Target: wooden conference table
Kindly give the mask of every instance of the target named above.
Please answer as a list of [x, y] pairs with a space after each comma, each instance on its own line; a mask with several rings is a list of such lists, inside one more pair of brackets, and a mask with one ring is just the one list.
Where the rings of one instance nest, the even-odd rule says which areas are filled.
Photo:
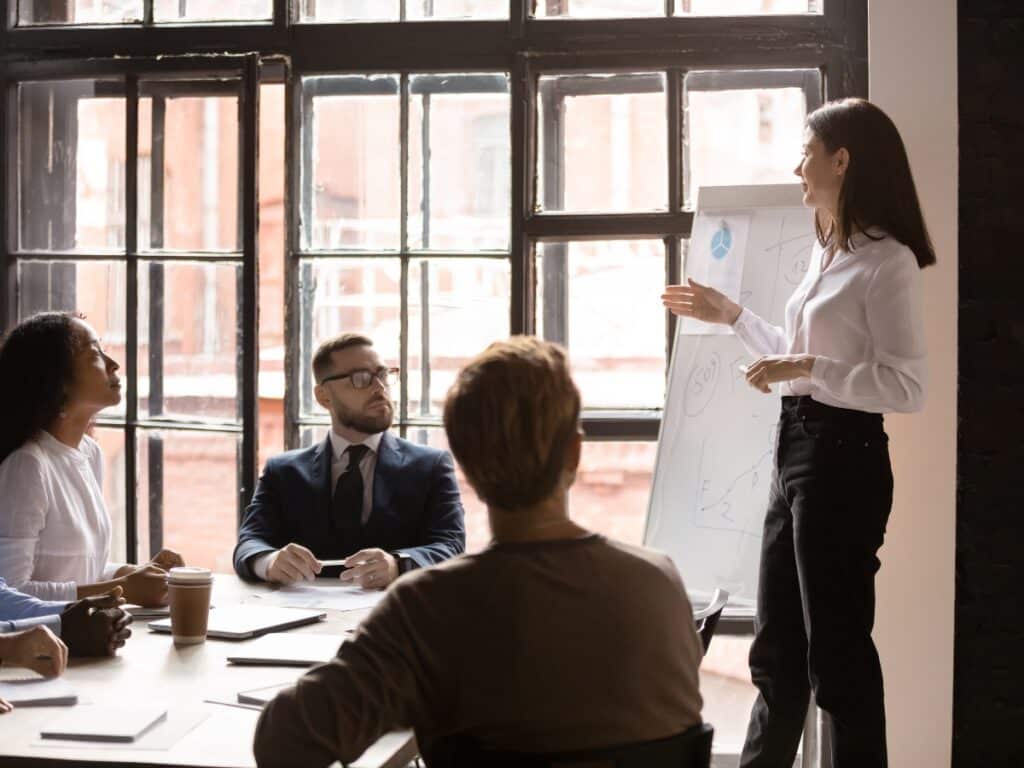
[[[69, 709], [65, 707], [24, 707], [0, 716], [0, 766], [80, 765], [191, 766], [206, 768], [242, 768], [254, 765], [252, 742], [259, 711], [206, 700], [233, 702], [238, 692], [295, 680], [307, 670], [299, 668], [228, 665], [225, 659], [247, 641], [223, 641], [210, 639], [199, 645], [175, 648], [170, 635], [149, 632], [145, 620], [136, 620], [131, 638], [114, 659], [71, 659], [63, 678], [76, 689], [81, 706], [92, 704], [129, 707], [150, 704], [168, 708], [168, 726], [173, 714], [180, 713], [183, 720], [205, 718], [167, 749], [89, 744], [74, 747], [38, 745], [40, 728]], [[418, 754], [411, 731], [387, 734], [350, 765], [354, 768], [403, 768]], [[271, 588], [263, 584], [249, 584], [232, 575], [217, 574], [212, 599], [214, 606], [243, 603], [259, 605]], [[289, 631], [293, 633], [332, 634], [340, 640], [366, 616], [370, 609], [340, 612], [327, 610], [327, 620]], [[31, 675], [27, 670], [2, 669], [0, 680]]]

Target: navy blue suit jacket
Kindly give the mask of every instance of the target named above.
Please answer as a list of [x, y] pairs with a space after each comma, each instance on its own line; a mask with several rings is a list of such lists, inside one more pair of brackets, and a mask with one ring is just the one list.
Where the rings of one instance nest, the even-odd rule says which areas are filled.
[[331, 517], [331, 473], [332, 451], [329, 439], [310, 448], [286, 452], [268, 460], [243, 519], [233, 557], [235, 571], [243, 578], [256, 579], [250, 564], [255, 557], [294, 542], [309, 548], [319, 560], [344, 558], [367, 546], [408, 555], [418, 567], [429, 566], [464, 552], [465, 544], [464, 516], [451, 457], [446, 452], [412, 443], [385, 432], [380, 442], [374, 471], [372, 511], [364, 526], [362, 544], [342, 541]]

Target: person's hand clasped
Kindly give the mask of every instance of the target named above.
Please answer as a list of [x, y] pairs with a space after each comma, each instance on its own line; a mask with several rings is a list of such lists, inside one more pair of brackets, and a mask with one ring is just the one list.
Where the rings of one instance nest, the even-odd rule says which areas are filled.
[[311, 581], [320, 573], [322, 566], [313, 553], [307, 548], [295, 543], [290, 543], [272, 554], [267, 565], [267, 580], [273, 582], [285, 585], [300, 581]]
[[185, 562], [182, 556], [178, 553], [172, 550], [166, 549], [162, 549], [158, 554], [151, 558], [150, 563], [167, 571], [174, 567], [180, 567], [185, 566]]
[[346, 570], [342, 571], [339, 577], [342, 582], [353, 584], [366, 589], [384, 589], [399, 576], [397, 559], [386, 551], [375, 548], [369, 548], [355, 553], [345, 560]]
[[48, 627], [40, 625], [22, 631], [0, 635], [0, 658], [6, 664], [28, 668], [45, 677], [55, 677], [60, 675], [67, 666], [68, 648]]
[[814, 355], [802, 354], [796, 355], [773, 355], [761, 357], [745, 369], [745, 376], [748, 384], [764, 393], [771, 393], [770, 385], [810, 376], [815, 359]]
[[125, 602], [119, 587], [109, 593], [82, 599], [69, 605], [61, 615], [61, 636], [72, 656], [114, 656], [132, 634], [128, 626], [132, 621], [132, 617], [119, 607]]
[[732, 325], [743, 311], [741, 307], [716, 289], [700, 284], [690, 278], [685, 285], [667, 285], [661, 297], [664, 306], [677, 316], [690, 317], [705, 322]]
[[127, 602], [146, 607], [159, 607], [167, 604], [167, 599], [166, 571], [153, 563], [148, 563], [134, 568], [125, 575], [120, 576], [118, 580], [123, 589], [123, 594]]

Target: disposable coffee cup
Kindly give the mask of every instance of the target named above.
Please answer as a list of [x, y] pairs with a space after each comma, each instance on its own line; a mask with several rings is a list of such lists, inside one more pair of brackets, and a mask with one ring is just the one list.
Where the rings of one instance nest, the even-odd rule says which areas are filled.
[[188, 566], [171, 568], [166, 578], [167, 583], [171, 625], [173, 640], [176, 645], [190, 645], [204, 642], [206, 638], [213, 579], [210, 569]]

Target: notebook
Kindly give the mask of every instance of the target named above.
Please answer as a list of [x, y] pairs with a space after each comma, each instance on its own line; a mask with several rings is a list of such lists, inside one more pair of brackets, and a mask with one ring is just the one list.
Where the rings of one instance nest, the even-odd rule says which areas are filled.
[[247, 705], [264, 706], [277, 695], [278, 692], [294, 685], [295, 682], [279, 684], [245, 691], [237, 693], [238, 703]]
[[276, 633], [268, 633], [249, 643], [244, 644], [226, 658], [229, 663], [239, 665], [292, 666], [307, 667], [326, 662], [335, 656], [343, 638], [333, 635]]
[[[245, 639], [259, 636], [272, 631], [289, 629], [322, 620], [327, 616], [324, 611], [303, 609], [256, 607], [245, 605], [223, 607], [209, 613], [207, 636], [225, 639]], [[148, 627], [151, 631], [171, 633], [171, 622], [168, 618], [148, 623]]]
[[64, 706], [76, 704], [78, 700], [77, 693], [66, 681], [59, 679], [26, 678], [0, 682], [0, 698], [5, 700], [17, 707], [46, 706]]
[[40, 737], [44, 739], [52, 739], [123, 743], [133, 742], [152, 728], [166, 719], [166, 709], [150, 706], [114, 707], [100, 706], [77, 707], [51, 723], [40, 731]]

